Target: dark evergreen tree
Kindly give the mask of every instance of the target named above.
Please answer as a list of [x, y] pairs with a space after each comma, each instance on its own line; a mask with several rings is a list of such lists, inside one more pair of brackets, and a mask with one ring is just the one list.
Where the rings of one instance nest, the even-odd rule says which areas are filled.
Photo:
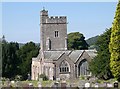
[[22, 75], [23, 79], [24, 80], [28, 78], [28, 74], [31, 74], [31, 67], [32, 61], [32, 57], [36, 57], [37, 56], [39, 51], [39, 47], [34, 44], [36, 43], [30, 42], [28, 43], [27, 43], [23, 46], [22, 46], [18, 52], [19, 59], [20, 61], [19, 70], [19, 72], [20, 70], [19, 75]]
[[99, 78], [104, 79], [108, 79], [112, 77], [112, 72], [111, 74], [109, 63], [110, 63], [110, 59], [109, 46], [111, 32], [111, 28], [109, 29], [107, 29], [106, 32], [105, 32], [101, 35], [99, 36], [97, 41], [95, 45], [97, 45], [98, 46], [97, 55], [91, 62], [90, 65], [90, 69], [92, 73], [93, 74]]
[[2, 43], [2, 75], [3, 77], [12, 78], [17, 74], [18, 70], [18, 62], [19, 64], [17, 54], [17, 50], [19, 50], [19, 44], [14, 42], [9, 43], [4, 40]]
[[2, 76], [2, 38], [0, 38], [0, 76]]
[[2, 70], [0, 70], [1, 73], [2, 71], [2, 77], [11, 78], [9, 79], [13, 79], [18, 75], [20, 75], [24, 78], [22, 79], [27, 79], [28, 75], [27, 77], [28, 73], [31, 74], [31, 67], [32, 57], [36, 57], [37, 56], [39, 51], [39, 47], [34, 44], [36, 43], [31, 42], [27, 43], [19, 49], [19, 44], [14, 42], [12, 42], [8, 43], [5, 39], [4, 35], [0, 42], [0, 52], [2, 52], [2, 59], [1, 57], [2, 66], [0, 66], [0, 68], [2, 68]]

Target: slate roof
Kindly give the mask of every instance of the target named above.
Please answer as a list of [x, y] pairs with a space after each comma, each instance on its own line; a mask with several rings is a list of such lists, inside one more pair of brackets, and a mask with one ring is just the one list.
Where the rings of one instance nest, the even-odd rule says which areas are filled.
[[71, 51], [44, 51], [44, 54], [45, 60], [58, 60], [59, 57], [64, 54], [68, 55]]
[[98, 51], [95, 50], [85, 50], [91, 58], [93, 58], [98, 54], [96, 52]]
[[[61, 56], [61, 55], [65, 54], [69, 56], [72, 61], [75, 62], [77, 61], [84, 51], [86, 51], [91, 58], [95, 57], [97, 54], [95, 52], [97, 51], [93, 50], [67, 50], [65, 51], [44, 51], [44, 59], [45, 61], [49, 61], [58, 60]], [[40, 53], [37, 58], [37, 59], [37, 60], [41, 58], [41, 57]], [[36, 60], [36, 58], [31, 59], [34, 61]]]
[[76, 62], [83, 52], [85, 50], [74, 50], [74, 52], [73, 50], [69, 56], [73, 62]]

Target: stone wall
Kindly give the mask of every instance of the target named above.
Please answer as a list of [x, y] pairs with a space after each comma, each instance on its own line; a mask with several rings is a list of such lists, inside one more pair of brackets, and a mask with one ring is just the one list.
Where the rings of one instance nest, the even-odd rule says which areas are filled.
[[[42, 68], [39, 61], [38, 62], [36, 58], [36, 61], [32, 61], [32, 66], [31, 64], [32, 69], [31, 67], [32, 71], [31, 70], [32, 74], [32, 80], [38, 80], [38, 77], [41, 73], [42, 72], [41, 69]], [[33, 59], [34, 59], [34, 58], [33, 57]]]
[[66, 25], [67, 20], [66, 16], [51, 16], [46, 18], [46, 23], [52, 24], [56, 24], [54, 23], [59, 24], [64, 24], [65, 23]]
[[44, 63], [44, 68], [45, 66], [44, 72], [47, 77], [48, 75], [49, 80], [53, 80], [54, 72], [54, 64], [52, 63], [46, 63], [48, 62]]
[[[32, 69], [31, 67], [32, 71], [31, 70], [32, 74], [32, 80], [38, 80], [39, 79], [39, 75], [44, 74], [50, 79], [48, 80], [53, 80], [54, 70], [54, 64], [53, 63], [41, 62], [37, 60], [33, 60], [32, 63], [32, 67], [31, 65]], [[34, 59], [34, 58], [33, 57], [33, 59]]]
[[[41, 39], [40, 38], [41, 42], [41, 48], [44, 50], [49, 50], [47, 49], [52, 50], [66, 50], [66, 45], [64, 45], [68, 42], [66, 42], [67, 32], [67, 20], [66, 16], [62, 16], [58, 17], [59, 16], [51, 17], [53, 16], [49, 17], [46, 15], [44, 17], [44, 14], [42, 14], [43, 16], [42, 15], [40, 19], [41, 19], [40, 25]], [[47, 45], [48, 45], [47, 39], [49, 38], [50, 42], [49, 42], [51, 47], [49, 49]], [[55, 35], [55, 31], [58, 31], [58, 35], [56, 38]], [[42, 11], [41, 13], [43, 13]]]

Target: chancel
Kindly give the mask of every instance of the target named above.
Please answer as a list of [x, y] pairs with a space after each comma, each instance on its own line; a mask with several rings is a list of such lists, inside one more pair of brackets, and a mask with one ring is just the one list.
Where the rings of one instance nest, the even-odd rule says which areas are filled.
[[48, 76], [49, 80], [55, 80], [59, 78], [60, 79], [75, 79], [79, 77], [80, 76], [91, 76], [91, 74], [88, 67], [89, 67], [89, 63], [96, 55], [95, 50], [68, 50], [67, 47], [67, 17], [65, 16], [48, 16], [48, 11], [44, 9], [40, 12], [40, 48], [41, 48], [37, 57], [36, 58], [32, 58], [32, 62], [31, 69], [32, 80], [37, 80], [39, 79], [39, 75], [44, 74], [47, 76]]

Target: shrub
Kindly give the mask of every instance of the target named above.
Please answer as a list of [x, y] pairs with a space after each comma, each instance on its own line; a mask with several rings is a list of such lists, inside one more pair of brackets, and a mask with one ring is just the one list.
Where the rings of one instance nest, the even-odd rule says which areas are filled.
[[40, 76], [38, 77], [43, 79], [43, 81], [47, 81], [48, 79], [48, 78], [45, 74], [40, 74], [42, 75], [38, 75]]
[[22, 76], [20, 75], [16, 75], [15, 77], [15, 81], [19, 81], [22, 80]]

